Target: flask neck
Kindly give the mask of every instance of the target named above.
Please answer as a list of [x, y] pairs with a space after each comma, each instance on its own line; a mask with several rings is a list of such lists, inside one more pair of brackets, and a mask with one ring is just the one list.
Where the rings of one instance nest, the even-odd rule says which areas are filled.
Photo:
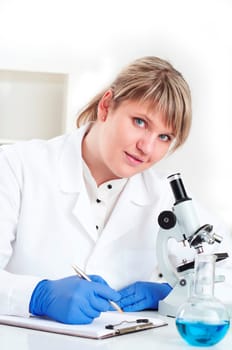
[[215, 262], [216, 258], [215, 255], [199, 254], [195, 256], [195, 263], [194, 272], [193, 283], [192, 296], [202, 297], [202, 298], [212, 297], [214, 296], [214, 292], [215, 270]]

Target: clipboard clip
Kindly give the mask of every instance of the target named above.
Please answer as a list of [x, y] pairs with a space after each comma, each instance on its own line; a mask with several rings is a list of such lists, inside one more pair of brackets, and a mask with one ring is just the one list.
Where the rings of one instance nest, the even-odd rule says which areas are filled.
[[129, 321], [125, 320], [117, 324], [110, 324], [105, 326], [106, 329], [109, 329], [114, 330], [116, 335], [121, 335], [125, 334], [139, 331], [147, 329], [154, 328], [155, 326], [151, 321], [150, 323], [149, 319], [136, 319], [138, 320]]

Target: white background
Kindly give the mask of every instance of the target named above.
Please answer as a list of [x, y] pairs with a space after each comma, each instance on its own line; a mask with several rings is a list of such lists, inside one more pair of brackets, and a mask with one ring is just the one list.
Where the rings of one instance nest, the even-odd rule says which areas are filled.
[[107, 84], [120, 68], [134, 59], [146, 55], [156, 55], [168, 60], [184, 75], [192, 90], [194, 120], [190, 136], [185, 145], [171, 157], [158, 165], [169, 172], [180, 171], [187, 189], [195, 193], [202, 202], [227, 222], [232, 229], [231, 201], [232, 197], [232, 185], [231, 180], [232, 166], [231, 161], [232, 141], [231, 137], [232, 127], [232, 94], [231, 90], [232, 70], [232, 0], [113, 0], [0, 0], [0, 70], [13, 70], [37, 72], [63, 73], [68, 75], [68, 88], [65, 132], [75, 128], [75, 114], [92, 95]]

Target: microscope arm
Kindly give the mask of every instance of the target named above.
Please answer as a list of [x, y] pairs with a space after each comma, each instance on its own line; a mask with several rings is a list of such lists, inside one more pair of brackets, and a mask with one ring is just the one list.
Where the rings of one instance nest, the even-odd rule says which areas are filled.
[[156, 252], [159, 266], [159, 270], [160, 270], [166, 282], [167, 282], [173, 287], [176, 285], [179, 279], [177, 272], [174, 269], [170, 261], [168, 254], [167, 248], [168, 244], [168, 240], [172, 237], [170, 230], [168, 230], [160, 229], [157, 238]]

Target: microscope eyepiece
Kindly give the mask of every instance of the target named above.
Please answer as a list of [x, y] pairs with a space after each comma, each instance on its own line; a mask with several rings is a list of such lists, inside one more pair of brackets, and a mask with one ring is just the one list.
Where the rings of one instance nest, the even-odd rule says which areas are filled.
[[188, 197], [183, 184], [180, 173], [176, 173], [169, 176], [168, 177], [169, 182], [176, 201], [174, 204], [175, 205], [181, 202], [192, 199]]

